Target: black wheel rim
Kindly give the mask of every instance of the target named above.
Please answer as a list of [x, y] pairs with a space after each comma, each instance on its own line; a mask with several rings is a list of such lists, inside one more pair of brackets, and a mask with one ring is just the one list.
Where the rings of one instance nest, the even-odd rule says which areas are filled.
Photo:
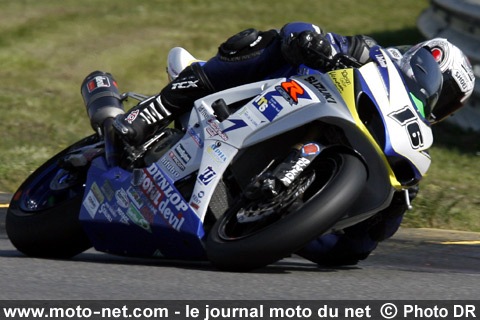
[[[251, 209], [251, 206], [256, 206], [262, 209], [267, 208], [271, 205], [268, 202], [259, 204], [258, 201], [249, 204], [245, 204], [246, 200], [242, 198], [237, 205], [234, 206], [231, 211], [227, 213], [218, 232], [218, 236], [225, 241], [236, 241], [248, 237], [265, 229], [286, 216], [291, 212], [295, 211], [312, 197], [324, 188], [334, 176], [337, 171], [338, 164], [331, 159], [320, 159], [315, 162], [315, 170], [310, 170], [303, 173], [297, 180], [295, 185], [287, 189], [290, 194], [293, 194], [299, 190], [302, 192], [302, 197], [296, 202], [290, 202], [284, 207], [274, 213], [267, 215], [261, 219], [247, 223], [239, 221], [238, 215], [241, 210]], [[313, 181], [308, 180], [313, 176]], [[303, 188], [307, 190], [300, 190]]]
[[40, 175], [36, 177], [28, 184], [22, 188], [22, 193], [20, 196], [19, 206], [22, 211], [30, 214], [43, 211], [61, 204], [76, 197], [84, 191], [85, 176], [79, 171], [68, 171], [57, 167], [57, 161], [42, 171]]

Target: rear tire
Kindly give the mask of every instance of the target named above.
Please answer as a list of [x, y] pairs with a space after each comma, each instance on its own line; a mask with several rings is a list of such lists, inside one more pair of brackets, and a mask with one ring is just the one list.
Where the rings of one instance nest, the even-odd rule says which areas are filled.
[[[95, 136], [91, 136], [80, 141], [56, 155], [31, 174], [18, 190], [11, 201], [6, 217], [6, 232], [13, 245], [20, 251], [29, 256], [56, 258], [69, 258], [86, 250], [92, 246], [81, 226], [78, 217], [81, 207], [86, 179], [86, 168], [78, 169], [80, 172], [68, 172], [60, 178], [57, 174], [60, 170], [59, 162], [65, 155], [69, 151], [95, 142]], [[55, 184], [51, 184], [54, 179], [60, 180]]]
[[[304, 195], [308, 195], [303, 203], [278, 219], [270, 219], [271, 223], [260, 222], [262, 226], [258, 228], [245, 226], [237, 219], [239, 211], [249, 204], [244, 200], [240, 200], [229, 209], [215, 224], [209, 234], [206, 245], [207, 254], [210, 261], [218, 268], [237, 271], [246, 271], [262, 267], [279, 260], [300, 249], [327, 231], [340, 218], [344, 215], [360, 194], [365, 184], [367, 177], [367, 171], [362, 161], [354, 155], [343, 153], [333, 153], [315, 162], [316, 177], [314, 183], [310, 185]], [[331, 169], [327, 178], [323, 180], [320, 175], [325, 173], [326, 164]], [[316, 181], [321, 180], [320, 186]]]

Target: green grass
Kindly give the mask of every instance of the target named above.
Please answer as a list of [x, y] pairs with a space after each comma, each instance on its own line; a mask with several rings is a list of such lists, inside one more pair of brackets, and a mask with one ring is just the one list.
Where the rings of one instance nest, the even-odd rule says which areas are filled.
[[421, 184], [419, 196], [413, 203], [415, 209], [407, 214], [403, 225], [413, 227], [431, 227], [475, 231], [480, 231], [480, 189], [478, 185], [478, 179], [480, 175], [480, 144], [479, 133], [462, 131], [446, 124], [439, 124], [434, 127], [435, 147], [431, 148], [432, 165], [427, 176]]
[[[326, 30], [346, 34], [369, 34], [385, 46], [417, 42], [422, 38], [416, 28], [416, 20], [421, 11], [428, 6], [428, 0], [303, 1], [297, 0], [258, 1], [246, 0], [215, 1], [171, 0], [146, 1], [136, 0], [109, 1], [0, 0], [0, 108], [3, 124], [0, 128], [0, 191], [14, 191], [30, 172], [55, 153], [92, 132], [80, 93], [80, 85], [84, 77], [93, 70], [110, 71], [119, 84], [120, 90], [151, 94], [158, 92], [166, 84], [165, 63], [168, 50], [174, 46], [184, 46], [200, 59], [207, 59], [215, 54], [219, 44], [236, 32], [251, 27], [263, 30], [282, 27], [286, 22], [297, 21], [314, 22]], [[430, 175], [424, 183], [414, 211], [410, 213], [405, 223], [414, 226], [432, 226], [479, 230], [478, 190], [473, 176], [479, 172], [478, 159], [475, 152], [480, 149], [451, 150], [451, 144], [445, 143], [432, 149], [434, 160]], [[444, 161], [448, 163], [448, 170], [442, 165]]]

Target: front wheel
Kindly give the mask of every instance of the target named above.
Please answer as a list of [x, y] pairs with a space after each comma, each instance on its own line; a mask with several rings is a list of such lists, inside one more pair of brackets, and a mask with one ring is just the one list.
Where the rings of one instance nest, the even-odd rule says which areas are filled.
[[18, 250], [29, 256], [60, 258], [68, 258], [82, 252], [91, 247], [91, 244], [83, 230], [78, 218], [84, 192], [84, 187], [86, 180], [86, 167], [62, 169], [60, 164], [66, 155], [77, 149], [93, 144], [97, 142], [96, 136], [90, 136], [57, 154], [30, 175], [17, 191], [13, 197], [6, 215], [6, 231], [11, 242]]
[[305, 170], [288, 189], [284, 190], [277, 198], [282, 198], [281, 202], [267, 198], [252, 202], [243, 197], [239, 200], [221, 217], [217, 221], [210, 232], [206, 244], [207, 254], [210, 261], [220, 269], [235, 270], [241, 271], [259, 268], [279, 260], [300, 249], [328, 230], [336, 221], [342, 217], [358, 197], [364, 186], [367, 178], [367, 171], [362, 161], [355, 155], [344, 153], [332, 153], [320, 157]]

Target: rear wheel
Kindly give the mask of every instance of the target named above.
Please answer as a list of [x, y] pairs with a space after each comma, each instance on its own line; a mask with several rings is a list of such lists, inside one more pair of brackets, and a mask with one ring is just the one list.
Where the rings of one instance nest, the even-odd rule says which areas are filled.
[[206, 245], [208, 258], [216, 266], [222, 269], [235, 270], [250, 270], [270, 264], [300, 249], [320, 235], [326, 232], [338, 219], [342, 217], [357, 198], [365, 184], [367, 176], [367, 171], [362, 161], [354, 155], [343, 153], [331, 153], [327, 155], [321, 155], [288, 187], [275, 197], [260, 195], [257, 199], [244, 195], [221, 217], [217, 221], [210, 232]]
[[65, 258], [71, 257], [91, 247], [91, 244], [83, 230], [78, 218], [83, 197], [86, 178], [86, 173], [88, 166], [79, 167], [61, 168], [61, 164], [66, 154], [76, 149], [92, 144], [97, 141], [95, 136], [91, 136], [80, 141], [56, 155], [31, 174], [14, 195], [7, 212], [6, 221], [6, 229], [9, 239], [17, 249], [27, 255], [42, 257]]

